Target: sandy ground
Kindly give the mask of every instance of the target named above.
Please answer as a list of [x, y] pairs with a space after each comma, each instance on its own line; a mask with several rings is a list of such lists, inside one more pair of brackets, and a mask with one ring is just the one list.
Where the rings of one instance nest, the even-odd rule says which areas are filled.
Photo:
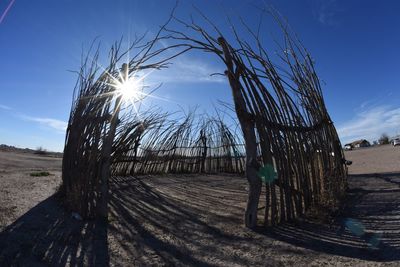
[[[246, 198], [246, 181], [241, 177], [221, 175], [203, 176], [186, 175], [146, 176], [138, 178], [114, 178], [111, 183], [113, 192], [110, 201], [110, 216], [108, 224], [92, 221], [77, 221], [59, 205], [53, 194], [60, 180], [60, 159], [48, 158], [10, 152], [0, 152], [0, 177], [2, 185], [0, 191], [0, 266], [289, 266], [400, 266], [400, 148], [388, 146], [346, 152], [346, 157], [354, 163], [349, 169], [349, 191], [344, 211], [330, 224], [319, 224], [304, 220], [291, 224], [286, 224], [270, 229], [249, 230], [243, 227], [242, 219]], [[362, 233], [356, 234], [344, 226], [350, 220], [361, 223]], [[53, 175], [45, 177], [32, 177], [28, 174], [35, 170], [47, 170]]]
[[345, 151], [346, 159], [354, 161], [354, 164], [350, 166], [349, 171], [350, 174], [362, 174], [381, 173], [400, 172], [400, 147], [394, 147], [391, 145], [384, 145], [382, 146], [372, 147], [354, 150], [349, 151]]
[[[59, 183], [61, 178], [61, 158], [57, 158], [44, 156], [39, 156], [32, 153], [8, 152], [0, 151], [0, 231], [7, 225], [15, 221], [20, 216], [40, 202], [54, 193], [56, 187]], [[49, 176], [33, 177], [29, 174], [40, 171], [47, 171], [51, 174]]]

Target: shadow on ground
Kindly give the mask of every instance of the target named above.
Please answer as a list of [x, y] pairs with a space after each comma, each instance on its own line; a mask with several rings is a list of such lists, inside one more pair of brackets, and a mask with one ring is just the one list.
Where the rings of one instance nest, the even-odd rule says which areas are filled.
[[[110, 200], [110, 217], [108, 226], [97, 222], [81, 222], [71, 218], [70, 214], [65, 213], [52, 196], [32, 209], [0, 233], [0, 266], [106, 266], [110, 265], [123, 266], [283, 266], [291, 265], [307, 266], [316, 262], [337, 263], [358, 260], [369, 260], [377, 262], [400, 261], [400, 173], [387, 174], [355, 175], [350, 177], [350, 187], [346, 206], [335, 222], [329, 225], [304, 221], [293, 224], [284, 224], [275, 228], [251, 231], [242, 226], [242, 217], [246, 196], [244, 187], [246, 183], [242, 178], [234, 177], [212, 176], [197, 178], [181, 176], [128, 178], [115, 177], [111, 182], [112, 192]], [[344, 226], [348, 218], [362, 223], [362, 234], [355, 234]], [[336, 255], [349, 257], [345, 258], [331, 257]]]
[[[284, 224], [272, 229], [260, 230], [266, 236], [315, 251], [365, 260], [385, 262], [388, 261], [400, 261], [400, 173], [381, 173], [376, 174], [351, 175], [349, 178], [349, 187], [345, 208], [332, 224], [328, 225], [324, 224], [322, 225], [305, 221], [295, 225], [291, 224]], [[354, 228], [349, 223], [355, 222], [360, 224]]]
[[[111, 214], [114, 221], [110, 224], [110, 232], [117, 239], [119, 244], [123, 244], [117, 252], [112, 251], [114, 264], [128, 266], [132, 265], [139, 266], [246, 266], [254, 264], [250, 250], [239, 251], [243, 244], [251, 245], [251, 237], [236, 235], [226, 231], [221, 225], [231, 223], [241, 227], [241, 214], [237, 218], [231, 214], [222, 214], [219, 209], [225, 209], [227, 200], [224, 195], [223, 188], [215, 189], [222, 194], [213, 193], [211, 181], [207, 190], [207, 183], [190, 182], [190, 180], [185, 178], [173, 181], [166, 178], [159, 181], [157, 190], [147, 184], [142, 179], [116, 177], [113, 182], [114, 189], [110, 204]], [[278, 261], [271, 260], [267, 262], [260, 258], [258, 264], [265, 266], [282, 266]], [[242, 192], [235, 192], [227, 188], [225, 194], [227, 198], [232, 198], [237, 193], [244, 196]], [[130, 261], [131, 255], [136, 255], [135, 259]]]
[[56, 197], [52, 196], [37, 205], [5, 229], [0, 234], [0, 266], [108, 266], [108, 262], [107, 227], [104, 223], [92, 221], [84, 222], [73, 219], [70, 213], [67, 214], [55, 199]]
[[[115, 217], [119, 216], [118, 223], [112, 225], [112, 231], [121, 231], [120, 242], [135, 245], [125, 251], [136, 250], [135, 255], [143, 255], [134, 263], [139, 264], [149, 263], [154, 264], [207, 266], [216, 265], [230, 266], [235, 265], [275, 266], [289, 264], [291, 260], [282, 262], [279, 255], [290, 256], [295, 264], [306, 265], [321, 257], [327, 259], [331, 256], [343, 256], [352, 259], [379, 262], [400, 261], [400, 177], [399, 173], [363, 175], [349, 177], [350, 187], [345, 208], [332, 224], [319, 224], [304, 220], [291, 224], [284, 224], [278, 227], [250, 232], [242, 227], [242, 218], [243, 206], [235, 206], [239, 201], [244, 205], [245, 196], [244, 191], [237, 188], [222, 188], [231, 185], [233, 181], [200, 182], [187, 179], [157, 179], [149, 183], [144, 179], [118, 178], [113, 182], [118, 188], [115, 192], [111, 202], [112, 209]], [[360, 223], [359, 229], [352, 228], [348, 221]], [[310, 256], [309, 262], [304, 261], [304, 255]], [[276, 244], [276, 240], [283, 241]], [[129, 229], [128, 235], [125, 229]]]

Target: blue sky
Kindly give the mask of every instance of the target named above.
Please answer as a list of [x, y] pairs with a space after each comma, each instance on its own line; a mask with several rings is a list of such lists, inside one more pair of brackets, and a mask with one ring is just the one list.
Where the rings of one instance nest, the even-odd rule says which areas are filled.
[[[153, 34], [166, 19], [175, 1], [96, 1], [60, 0], [56, 1], [0, 0], [0, 142], [21, 147], [35, 148], [41, 146], [51, 150], [62, 151], [63, 147], [65, 123], [68, 119], [73, 89], [77, 76], [69, 71], [79, 69], [82, 50], [87, 50], [94, 39], [98, 36], [104, 56], [114, 41], [147, 31]], [[360, 138], [375, 140], [384, 132], [392, 135], [400, 133], [400, 103], [399, 98], [400, 72], [400, 1], [388, 1], [280, 0], [268, 1], [181, 1], [177, 11], [177, 17], [187, 18], [189, 13], [195, 13], [192, 7], [193, 3], [222, 29], [228, 33], [226, 15], [235, 18], [240, 15], [251, 25], [257, 25], [259, 14], [255, 6], [272, 5], [284, 15], [315, 59], [317, 71], [322, 81], [326, 104], [343, 143]], [[159, 105], [168, 110], [177, 110], [179, 105], [185, 108], [198, 104], [200, 112], [212, 110], [218, 99], [231, 102], [231, 95], [227, 82], [221, 77], [209, 77], [212, 72], [223, 72], [223, 67], [216, 59], [196, 53], [189, 53], [176, 60], [169, 70], [152, 75], [153, 80], [163, 82], [163, 86], [155, 94], [169, 101], [149, 101], [148, 105]], [[265, 23], [263, 38], [273, 40], [275, 26]]]

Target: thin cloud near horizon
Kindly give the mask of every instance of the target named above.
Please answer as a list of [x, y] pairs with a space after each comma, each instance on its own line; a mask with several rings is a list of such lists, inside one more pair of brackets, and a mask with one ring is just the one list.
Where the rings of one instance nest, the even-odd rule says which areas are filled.
[[[337, 126], [337, 131], [340, 138], [343, 143], [351, 142], [355, 140], [364, 139], [371, 141], [377, 140], [384, 133], [389, 134], [389, 136], [394, 136], [400, 134], [400, 107], [384, 106], [371, 107], [370, 109], [359, 112], [352, 118], [348, 121]], [[18, 117], [24, 120], [35, 122], [43, 126], [45, 126], [54, 130], [58, 133], [65, 133], [67, 126], [67, 122], [58, 119], [42, 117], [34, 117], [20, 114]], [[4, 107], [4, 105], [0, 105], [0, 108], [5, 109], [9, 109]]]
[[28, 116], [24, 115], [20, 115], [20, 116], [22, 119], [38, 123], [47, 127], [51, 128], [55, 130], [59, 133], [65, 133], [65, 131], [67, 127], [67, 122], [60, 120], [51, 118], [35, 117]]
[[343, 143], [350, 142], [361, 139], [366, 139], [370, 141], [378, 140], [381, 135], [385, 133], [392, 137], [400, 133], [400, 107], [396, 107], [384, 105], [380, 106], [377, 106], [358, 112], [353, 118], [348, 121], [343, 123], [337, 127], [338, 134]]
[[35, 122], [39, 124], [47, 127], [57, 131], [59, 133], [65, 133], [65, 132], [67, 128], [67, 122], [57, 119], [45, 117], [37, 117], [31, 116], [18, 112], [14, 112], [14, 109], [6, 105], [0, 104], [0, 109], [4, 110], [6, 112], [11, 114], [17, 118], [27, 121]]
[[0, 104], [0, 109], [7, 110], [12, 110], [12, 108], [6, 105]]

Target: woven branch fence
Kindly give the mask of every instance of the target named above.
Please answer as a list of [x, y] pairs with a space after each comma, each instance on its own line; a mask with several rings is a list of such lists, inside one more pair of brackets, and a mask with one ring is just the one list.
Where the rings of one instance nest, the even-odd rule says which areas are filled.
[[[82, 64], [78, 74], [78, 80], [74, 90], [72, 107], [66, 133], [62, 171], [62, 185], [59, 192], [64, 196], [65, 207], [79, 213], [82, 217], [87, 218], [100, 217], [107, 220], [108, 212], [107, 208], [109, 187], [108, 185], [112, 167], [114, 151], [116, 147], [115, 143], [123, 139], [135, 138], [135, 134], [128, 130], [135, 127], [135, 118], [130, 111], [132, 107], [123, 106], [122, 96], [118, 89], [118, 85], [146, 70], [159, 70], [167, 67], [168, 61], [185, 52], [188, 48], [176, 49], [171, 53], [170, 52], [175, 46], [164, 47], [158, 43], [160, 36], [164, 28], [161, 26], [160, 30], [152, 40], [148, 42], [143, 41], [144, 36], [136, 38], [127, 50], [121, 51], [122, 40], [114, 44], [110, 49], [108, 66], [104, 67], [98, 64], [99, 48], [92, 53], [92, 47], [87, 56], [83, 58]], [[157, 118], [150, 116], [141, 124], [150, 123]], [[128, 53], [130, 57], [128, 63], [124, 58]], [[139, 131], [141, 127], [135, 129]]]
[[[314, 68], [314, 63], [310, 55], [276, 12], [271, 11], [272, 15], [281, 28], [283, 35], [283, 45], [278, 45], [278, 51], [273, 56], [279, 60], [279, 65], [271, 60], [271, 56], [260, 39], [260, 27], [257, 33], [242, 21], [241, 25], [249, 36], [245, 39], [241, 38], [235, 26], [231, 24], [231, 41], [227, 40], [217, 26], [200, 13], [201, 17], [206, 24], [205, 28], [196, 23], [192, 17], [190, 24], [176, 18], [177, 26], [168, 30], [176, 42], [202, 51], [213, 54], [223, 62], [226, 67], [225, 73], [231, 88], [236, 112], [243, 134], [246, 152], [246, 176], [249, 183], [249, 195], [245, 218], [246, 227], [256, 227], [258, 219], [257, 211], [263, 184], [265, 188], [265, 200], [264, 225], [275, 225], [280, 222], [289, 221], [305, 213], [311, 208], [336, 209], [344, 196], [347, 185], [344, 156], [338, 136], [325, 105], [319, 80]], [[184, 31], [176, 30], [183, 25]]]
[[[99, 71], [96, 64], [97, 52], [92, 60], [85, 61], [79, 74], [79, 79], [68, 125], [63, 163], [63, 184], [62, 189], [68, 207], [78, 212], [84, 217], [107, 216], [108, 178], [112, 175], [128, 175], [156, 173], [245, 173], [249, 184], [248, 200], [245, 216], [245, 226], [253, 227], [257, 226], [260, 196], [264, 186], [265, 193], [264, 225], [273, 225], [296, 218], [314, 207], [336, 209], [345, 193], [346, 185], [346, 169], [340, 142], [325, 105], [319, 80], [311, 56], [301, 44], [278, 19], [285, 39], [277, 56], [280, 61], [279, 67], [274, 63], [259, 38], [259, 33], [255, 33], [243, 23], [244, 27], [253, 39], [241, 39], [234, 25], [231, 39], [226, 38], [219, 29], [203, 16], [211, 31], [207, 31], [193, 20], [189, 23], [176, 19], [178, 25], [172, 31], [164, 25], [153, 41], [136, 47], [139, 51], [123, 69], [116, 67], [121, 58], [118, 43], [111, 49], [109, 67]], [[201, 118], [193, 113], [178, 121], [158, 112], [147, 112], [145, 116], [126, 112], [119, 118], [120, 105], [119, 98], [115, 99], [115, 88], [109, 84], [121, 79], [121, 74], [134, 75], [144, 69], [158, 69], [166, 67], [168, 60], [190, 50], [199, 50], [215, 55], [226, 67], [225, 75], [231, 88], [235, 110], [241, 131], [236, 133], [219, 118]], [[161, 39], [176, 43], [164, 48], [156, 48], [155, 42]], [[163, 53], [177, 48], [178, 51], [163, 57]], [[185, 31], [175, 29], [184, 25]], [[162, 38], [160, 32], [166, 33]]]
[[231, 131], [229, 127], [225, 125], [222, 120], [214, 118], [200, 119], [195, 113], [191, 113], [180, 121], [172, 120], [168, 120], [164, 115], [162, 119], [144, 121], [144, 123], [135, 123], [132, 129], [127, 129], [132, 135], [123, 134], [115, 141], [115, 151], [113, 163], [113, 174], [118, 175], [152, 174], [163, 173], [244, 173], [245, 169], [244, 165], [245, 151], [242, 138]]

